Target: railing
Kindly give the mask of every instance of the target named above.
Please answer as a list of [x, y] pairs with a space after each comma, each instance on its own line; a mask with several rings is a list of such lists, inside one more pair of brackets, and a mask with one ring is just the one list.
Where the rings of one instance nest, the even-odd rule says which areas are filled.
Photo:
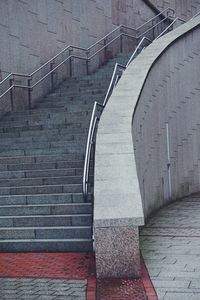
[[[84, 165], [83, 176], [83, 191], [84, 201], [87, 202], [88, 194], [89, 179], [90, 161], [91, 163], [92, 149], [95, 144], [95, 133], [100, 116], [108, 101], [108, 100], [112, 93], [114, 88], [118, 82], [122, 75], [122, 73], [128, 66], [142, 49], [146, 46], [146, 42], [150, 44], [152, 41], [149, 39], [145, 37], [144, 36], [134, 51], [126, 65], [124, 65], [116, 63], [114, 69], [112, 77], [105, 97], [104, 100], [103, 104], [100, 103], [96, 101], [95, 100], [94, 104], [89, 127], [86, 148]], [[101, 111], [98, 110], [100, 109]]]
[[155, 38], [155, 40], [159, 39], [159, 38], [168, 32], [174, 29], [174, 25], [179, 22], [183, 23], [182, 24], [187, 22], [183, 19], [178, 17], [174, 19], [169, 26], [167, 26], [163, 32]]
[[200, 15], [200, 11], [196, 13], [192, 18], [193, 19], [198, 16]]
[[[146, 47], [146, 43], [149, 44], [153, 41], [148, 38], [149, 37], [144, 36], [139, 43], [130, 58], [126, 65], [122, 65], [117, 63], [115, 65], [112, 77], [103, 104], [96, 102], [94, 103], [93, 110], [91, 117], [86, 146], [85, 158], [83, 174], [83, 180], [82, 184], [84, 201], [87, 202], [88, 196], [89, 179], [90, 161], [91, 163], [92, 150], [95, 146], [95, 133], [97, 129], [97, 125], [100, 118], [101, 114], [107, 103], [109, 98], [112, 93], [114, 88], [118, 82], [121, 77], [123, 72], [129, 65], [138, 54], [140, 52]], [[175, 18], [158, 36], [154, 38], [154, 40], [158, 39], [163, 35], [170, 31], [179, 20], [182, 24], [186, 21], [180, 18]]]
[[[108, 59], [120, 51], [124, 50], [129, 51], [134, 48], [137, 43], [144, 36], [149, 37], [156, 35], [155, 30], [162, 31], [167, 22], [171, 23], [175, 16], [175, 12], [172, 8], [167, 8], [140, 26], [136, 28], [123, 25], [118, 26], [102, 38], [87, 48], [78, 47], [73, 45], [69, 45], [53, 57], [30, 74], [11, 73], [0, 82], [0, 101], [6, 96], [7, 102], [10, 97], [10, 109], [11, 111], [15, 109], [15, 92], [20, 89], [26, 91], [26, 94], [21, 95], [24, 101], [24, 106], [28, 106], [29, 110], [32, 106], [34, 100], [46, 94], [57, 86], [61, 82], [68, 77], [76, 76], [76, 68], [78, 74], [83, 73], [89, 74], [97, 69], [101, 65], [105, 63]], [[62, 70], [59, 74], [58, 70]]]

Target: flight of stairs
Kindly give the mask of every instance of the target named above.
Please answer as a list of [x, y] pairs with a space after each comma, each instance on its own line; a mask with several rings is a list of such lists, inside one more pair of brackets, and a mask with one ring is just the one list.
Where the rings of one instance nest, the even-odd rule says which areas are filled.
[[88, 128], [94, 101], [103, 102], [116, 61], [124, 64], [128, 59], [129, 55], [120, 54], [92, 75], [67, 80], [55, 91], [43, 99], [33, 109], [20, 112], [9, 113], [0, 120], [0, 252], [10, 252], [31, 251], [35, 252], [46, 251], [92, 251], [92, 240], [93, 198], [91, 185], [88, 203], [84, 203], [82, 193], [82, 178], [85, 148]]

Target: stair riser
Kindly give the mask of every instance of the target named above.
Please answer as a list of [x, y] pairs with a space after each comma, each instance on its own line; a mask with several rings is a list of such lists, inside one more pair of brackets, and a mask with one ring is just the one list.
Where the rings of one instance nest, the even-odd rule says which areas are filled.
[[63, 161], [65, 162], [49, 163], [41, 163], [23, 164], [8, 164], [0, 165], [0, 170], [3, 171], [9, 170], [9, 171], [28, 170], [34, 170], [53, 169], [62, 169], [75, 168], [82, 169], [83, 167], [83, 162], [81, 161], [66, 161], [68, 162]]
[[78, 147], [72, 146], [74, 147], [69, 147], [65, 149], [63, 149], [63, 147], [52, 148], [50, 149], [45, 149], [41, 148], [37, 149], [38, 148], [31, 149], [21, 150], [23, 149], [7, 150], [7, 151], [5, 150], [0, 152], [0, 156], [6, 157], [19, 156], [28, 156], [39, 155], [37, 156], [44, 155], [49, 155], [66, 154], [70, 154], [74, 153], [82, 155], [84, 155], [85, 151], [85, 147], [83, 146], [76, 146]]
[[52, 241], [46, 242], [42, 242], [38, 241], [40, 242], [23, 242], [25, 243], [19, 242], [13, 242], [7, 243], [9, 242], [4, 242], [0, 243], [0, 251], [3, 252], [88, 252], [92, 251], [92, 242], [78, 242], [74, 241], [66, 242], [57, 242], [53, 243]]
[[61, 185], [55, 186], [57, 185], [43, 186], [39, 186], [33, 187], [35, 186], [28, 187], [30, 186], [24, 187], [8, 187], [0, 188], [0, 195], [23, 195], [42, 194], [49, 194], [68, 193], [81, 193], [82, 191], [82, 185], [80, 184], [70, 184], [66, 185]]
[[26, 149], [24, 153], [27, 153], [28, 150], [32, 151], [32, 150], [36, 149], [39, 150], [40, 148], [43, 154], [45, 150], [54, 150], [58, 148], [59, 152], [61, 147], [61, 150], [65, 150], [67, 152], [79, 151], [82, 152], [82, 150], [85, 150], [86, 143], [86, 139], [87, 135], [85, 134], [86, 135], [81, 135], [79, 139], [55, 141], [56, 142], [41, 142], [19, 143], [15, 143], [13, 147], [11, 143], [5, 145], [0, 144], [0, 155], [2, 154], [1, 153], [7, 150], [10, 152], [10, 151], [21, 150]]
[[0, 218], [0, 226], [3, 227], [39, 227], [60, 226], [91, 226], [92, 224], [92, 216], [85, 215], [79, 216], [80, 215], [70, 216], [65, 215], [63, 216], [53, 216], [55, 217], [47, 216], [40, 216], [18, 217], [14, 217]]
[[36, 156], [18, 157], [5, 157], [1, 158], [0, 156], [0, 164], [6, 164], [4, 163], [11, 164], [20, 164], [31, 163], [29, 164], [39, 163], [60, 162], [67, 161], [65, 162], [75, 161], [79, 161], [83, 160], [84, 156], [83, 155], [75, 154], [62, 154], [64, 155], [60, 155], [48, 156], [49, 155], [43, 156]]
[[19, 178], [23, 179], [27, 178], [50, 177], [71, 176], [81, 176], [83, 172], [82, 169], [82, 168], [77, 169], [73, 168], [75, 169], [54, 169], [31, 171], [8, 171], [0, 172], [0, 180], [3, 179], [15, 179]]
[[[59, 194], [35, 195], [31, 195], [25, 196], [27, 195], [4, 196], [0, 196], [0, 204], [1, 206], [16, 205], [27, 205], [25, 204], [31, 205], [52, 204], [56, 204], [77, 203], [84, 203], [84, 201], [82, 193], [71, 194], [69, 193], [67, 194]], [[88, 196], [88, 201], [91, 202], [93, 197], [90, 193]]]
[[53, 206], [55, 205], [39, 206], [22, 206], [16, 207], [18, 206], [10, 207], [0, 207], [0, 216], [14, 216], [12, 215], [18, 216], [39, 215], [54, 215], [75, 214], [83, 214], [92, 213], [92, 206], [89, 204], [67, 204], [65, 205], [59, 205]]
[[[57, 143], [67, 141], [84, 141], [86, 134], [87, 136], [87, 131], [79, 128], [75, 130], [71, 130], [73, 131], [73, 134], [71, 133], [64, 135], [57, 134], [57, 137], [56, 135], [50, 136], [52, 135], [46, 135], [44, 131], [44, 135], [43, 137], [41, 130], [41, 135], [37, 137], [27, 136], [27, 137], [7, 138], [1, 138], [0, 141], [0, 146], [7, 146], [20, 145], [24, 145], [34, 143]], [[31, 136], [31, 131], [30, 134]]]
[[0, 229], [0, 240], [19, 239], [19, 240], [24, 239], [72, 239], [81, 238], [90, 239], [92, 234], [92, 230], [91, 227], [81, 227], [75, 228], [71, 227], [67, 227], [65, 228], [55, 228], [57, 229], [52, 228], [44, 229], [45, 228], [39, 229], [41, 228], [31, 229], [14, 229], [16, 228], [8, 229]]

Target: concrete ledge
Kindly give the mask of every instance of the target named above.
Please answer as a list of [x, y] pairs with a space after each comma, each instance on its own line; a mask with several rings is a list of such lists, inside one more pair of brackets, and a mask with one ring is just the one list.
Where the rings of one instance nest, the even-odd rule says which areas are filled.
[[[119, 277], [123, 276], [130, 277], [137, 277], [140, 273], [139, 260], [139, 250], [138, 227], [144, 224], [144, 214], [146, 218], [152, 210], [161, 206], [162, 201], [151, 192], [151, 186], [149, 185], [147, 191], [150, 194], [145, 198], [143, 192], [143, 187], [142, 176], [140, 176], [140, 163], [143, 159], [143, 154], [145, 151], [145, 144], [141, 148], [137, 148], [137, 137], [132, 138], [135, 134], [133, 129], [135, 125], [139, 131], [141, 114], [138, 118], [133, 119], [133, 115], [140, 102], [140, 96], [145, 86], [153, 87], [155, 83], [149, 75], [152, 68], [155, 64], [160, 64], [159, 60], [169, 47], [175, 46], [177, 41], [188, 33], [199, 27], [200, 22], [200, 18], [197, 18], [178, 28], [152, 44], [138, 56], [125, 72], [113, 93], [104, 111], [99, 124], [96, 144], [95, 167], [94, 204], [94, 231], [97, 271], [97, 277]], [[140, 155], [140, 162], [137, 158], [137, 168], [136, 169], [135, 155], [136, 147]], [[151, 169], [151, 173], [152, 181], [156, 175], [158, 170]], [[150, 204], [145, 210], [147, 200], [145, 200], [150, 198]], [[164, 72], [164, 65], [161, 64], [160, 73]], [[145, 116], [145, 103], [141, 110]], [[148, 92], [143, 96], [148, 99]], [[148, 127], [154, 126], [151, 121]]]

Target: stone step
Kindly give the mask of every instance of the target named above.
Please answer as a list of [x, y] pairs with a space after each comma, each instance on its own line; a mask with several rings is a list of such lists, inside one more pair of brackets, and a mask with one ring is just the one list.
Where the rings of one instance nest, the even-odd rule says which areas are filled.
[[52, 177], [71, 176], [82, 176], [83, 170], [82, 168], [73, 168], [61, 169], [53, 168], [55, 169], [36, 170], [32, 170], [20, 171], [22, 170], [16, 171], [0, 171], [0, 179], [5, 179], [28, 178], [33, 178]]
[[82, 191], [82, 184], [78, 183], [80, 184], [65, 184], [55, 185], [57, 184], [49, 185], [29, 186], [8, 187], [1, 187], [0, 190], [0, 195], [23, 195], [42, 194], [53, 194], [72, 193], [81, 193]]
[[82, 93], [84, 93], [84, 90], [85, 88], [90, 89], [101, 89], [105, 90], [107, 89], [109, 84], [108, 80], [102, 81], [96, 81], [88, 80], [82, 81], [81, 79], [79, 80], [75, 80], [73, 81], [71, 80], [63, 82], [55, 91], [56, 92], [59, 94], [60, 89], [65, 88], [67, 88], [71, 90], [77, 90]]
[[[24, 163], [20, 162], [15, 164], [10, 163], [6, 164], [0, 164], [0, 171], [25, 171], [38, 170], [55, 169], [68, 169], [75, 168], [82, 169], [83, 167], [84, 161], [82, 160], [78, 161], [80, 160], [75, 161], [71, 160], [73, 161], [63, 161], [53, 162], [55, 161], [50, 162], [32, 163]], [[91, 166], [93, 166], [93, 164], [91, 161]]]
[[[77, 154], [84, 155], [85, 151], [85, 146], [83, 145], [79, 145], [70, 143], [70, 145], [69, 146], [65, 146], [64, 148], [60, 146], [48, 148], [38, 148], [24, 149], [26, 150], [20, 149], [9, 149], [1, 151], [0, 152], [0, 157], [4, 157], [23, 156], [34, 156], [32, 155], [43, 156], [41, 155], [48, 156], [62, 154]], [[34, 146], [37, 147], [37, 145]]]
[[0, 123], [3, 128], [9, 126], [7, 126], [9, 122], [14, 122], [18, 123], [22, 121], [22, 118], [26, 125], [22, 124], [22, 126], [25, 126], [46, 125], [58, 122], [65, 123], [73, 123], [73, 121], [75, 121], [79, 123], [85, 120], [86, 117], [90, 118], [90, 112], [86, 111], [75, 112], [71, 113], [66, 111], [62, 109], [54, 109], [57, 111], [53, 112], [49, 112], [48, 109], [42, 109], [41, 108], [40, 113], [36, 114], [34, 109], [34, 113], [30, 114], [29, 114], [25, 112], [19, 112], [13, 115], [10, 115], [3, 119]]
[[91, 239], [92, 234], [92, 230], [91, 226], [64, 226], [56, 227], [50, 226], [52, 227], [17, 227], [13, 228], [1, 227], [0, 230], [0, 240], [8, 240], [12, 239], [16, 240], [27, 239], [29, 240], [32, 239], [80, 239], [78, 238], [85, 239]]
[[16, 112], [13, 114], [9, 114], [5, 116], [3, 120], [6, 121], [14, 121], [17, 119], [23, 118], [24, 121], [30, 120], [31, 117], [34, 118], [34, 122], [37, 118], [41, 119], [42, 118], [53, 118], [53, 115], [57, 114], [61, 114], [61, 118], [65, 113], [65, 118], [67, 114], [69, 119], [70, 115], [70, 113], [73, 114], [73, 113], [78, 114], [89, 114], [88, 110], [92, 109], [90, 102], [89, 104], [84, 104], [79, 106], [75, 105], [69, 105], [68, 107], [64, 108], [34, 108], [30, 110], [20, 111]]
[[[77, 203], [84, 203], [83, 194], [81, 193], [63, 193], [61, 194], [46, 194], [20, 195], [16, 195], [0, 196], [0, 204], [1, 206], [16, 205], [31, 205], [52, 204], [56, 204]], [[90, 192], [88, 195], [88, 201], [91, 202], [93, 201], [93, 196]]]
[[[67, 102], [67, 98], [70, 97], [81, 96], [82, 98], [82, 92], [84, 96], [87, 96], [87, 98], [91, 98], [95, 95], [104, 94], [106, 90], [106, 87], [102, 88], [104, 87], [99, 88], [95, 88], [95, 86], [82, 88], [77, 88], [79, 87], [74, 88], [73, 86], [72, 90], [70, 87], [66, 86], [61, 86], [59, 89], [52, 93], [48, 96], [49, 98], [52, 96], [57, 96], [57, 97], [61, 95], [62, 94], [64, 94], [66, 98], [66, 102]], [[37, 102], [39, 103], [35, 106], [37, 107], [42, 103], [40, 102]], [[42, 102], [43, 104], [45, 101]]]
[[66, 161], [64, 162], [77, 161], [83, 161], [84, 157], [84, 155], [75, 153], [70, 153], [72, 154], [65, 154], [59, 155], [61, 154], [49, 155], [41, 155], [35, 156], [37, 155], [27, 156], [22, 156], [4, 157], [0, 157], [0, 165], [3, 164], [31, 164], [44, 163], [48, 163], [52, 162], [56, 163]]
[[18, 240], [14, 240], [10, 239], [12, 240], [0, 240], [0, 246], [1, 252], [90, 252], [93, 250], [92, 241], [91, 239], [35, 239], [25, 240], [27, 239]]
[[84, 123], [88, 125], [89, 121], [90, 120], [86, 121], [86, 116], [88, 116], [88, 114], [78, 114], [77, 116], [73, 116], [73, 118], [68, 117], [65, 115], [59, 117], [59, 113], [57, 116], [53, 116], [52, 118], [41, 118], [40, 120], [34, 121], [36, 120], [31, 120], [21, 121], [20, 119], [16, 119], [16, 121], [14, 121], [0, 122], [0, 133], [4, 133], [17, 131], [32, 130], [56, 129], [63, 128], [68, 128], [73, 130], [77, 130], [81, 128], [84, 128]]
[[84, 112], [82, 111], [88, 112], [90, 111], [92, 106], [93, 106], [94, 101], [91, 100], [89, 103], [87, 102], [78, 103], [78, 106], [77, 103], [72, 104], [71, 102], [70, 104], [68, 103], [63, 101], [61, 102], [57, 101], [59, 102], [53, 101], [49, 102], [45, 102], [39, 103], [36, 107], [36, 109], [44, 109], [48, 110], [57, 109], [63, 109], [67, 112]]
[[3, 139], [0, 143], [0, 156], [3, 151], [8, 151], [23, 150], [25, 154], [29, 150], [33, 150], [34, 152], [34, 149], [38, 150], [40, 149], [44, 151], [45, 150], [51, 150], [58, 149], [65, 150], [66, 153], [71, 153], [74, 151], [80, 152], [85, 151], [86, 139], [87, 135], [86, 134], [84, 135], [80, 135], [80, 138], [75, 139], [74, 137], [70, 140], [65, 139], [65, 137], [60, 136], [60, 140], [56, 141], [37, 141], [25, 142], [21, 141], [20, 143], [6, 143]]
[[90, 203], [69, 203], [65, 204], [51, 204], [45, 205], [47, 204], [31, 205], [18, 205], [0, 206], [0, 216], [13, 216], [13, 215], [17, 216], [36, 215], [59, 215], [86, 214], [91, 214], [92, 212], [92, 204]]
[[42, 131], [40, 137], [39, 135], [34, 137], [30, 136], [26, 136], [22, 137], [21, 136], [13, 138], [4, 138], [0, 139], [0, 146], [8, 146], [14, 149], [16, 147], [13, 145], [24, 145], [24, 148], [28, 147], [32, 144], [37, 143], [49, 143], [51, 148], [51, 144], [54, 145], [57, 141], [57, 143], [66, 141], [65, 142], [65, 143], [70, 142], [75, 142], [80, 141], [85, 142], [86, 134], [87, 136], [87, 131], [85, 130], [81, 130], [79, 129], [72, 134], [72, 133], [70, 133], [62, 135], [58, 133], [57, 135], [50, 135], [44, 134], [46, 133]]
[[16, 216], [0, 216], [0, 226], [3, 227], [40, 227], [61, 226], [91, 226], [92, 224], [92, 215], [90, 214], [79, 214], [74, 215], [38, 215]]
[[70, 176], [50, 177], [45, 177], [25, 178], [5, 179], [0, 179], [0, 187], [11, 187], [30, 186], [50, 186], [54, 184], [54, 185], [69, 184], [78, 184], [82, 182], [82, 176], [72, 176], [68, 175]]

